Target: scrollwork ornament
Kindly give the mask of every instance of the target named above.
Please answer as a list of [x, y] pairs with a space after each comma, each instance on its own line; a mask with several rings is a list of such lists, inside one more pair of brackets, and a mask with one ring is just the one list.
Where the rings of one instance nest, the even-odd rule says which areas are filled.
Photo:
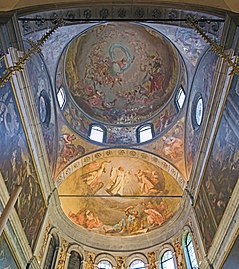
[[60, 251], [58, 263], [56, 269], [64, 269], [65, 267], [66, 258], [67, 254], [67, 250], [68, 248], [69, 242], [63, 238], [62, 239], [61, 247]]
[[183, 250], [182, 246], [180, 242], [180, 238], [179, 236], [173, 244], [175, 251], [175, 255], [177, 263], [177, 267], [178, 269], [182, 269], [186, 268], [183, 252]]
[[117, 262], [116, 269], [125, 269], [126, 268], [125, 261], [125, 257], [120, 256], [118, 257], [117, 258]]
[[156, 256], [155, 252], [149, 252], [148, 255], [148, 269], [156, 269]]

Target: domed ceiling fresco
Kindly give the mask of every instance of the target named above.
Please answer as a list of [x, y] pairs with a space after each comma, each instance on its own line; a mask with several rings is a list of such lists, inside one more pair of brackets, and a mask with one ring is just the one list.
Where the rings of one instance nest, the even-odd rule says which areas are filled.
[[90, 28], [73, 39], [68, 47], [65, 58], [65, 66], [64, 71], [66, 85], [72, 97], [80, 109], [89, 116], [94, 119], [101, 122], [111, 124], [125, 123], [122, 119], [126, 115], [131, 120], [126, 123], [135, 124], [145, 121], [157, 114], [165, 105], [176, 88], [179, 77], [179, 63], [177, 51], [165, 37], [154, 29], [144, 25], [133, 23], [117, 23], [101, 24]]
[[100, 234], [119, 236], [135, 235], [145, 233], [156, 229], [166, 224], [175, 214], [179, 208], [185, 182], [179, 172], [172, 166], [158, 157], [152, 154], [137, 150], [120, 148], [122, 149], [112, 149], [100, 151], [90, 154], [78, 160], [68, 167], [64, 176], [60, 177], [57, 182], [62, 209], [69, 219], [78, 226]]

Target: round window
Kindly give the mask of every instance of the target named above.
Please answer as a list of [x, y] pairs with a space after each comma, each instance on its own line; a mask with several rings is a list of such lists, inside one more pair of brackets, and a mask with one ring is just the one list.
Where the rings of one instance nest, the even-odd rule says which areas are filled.
[[201, 93], [197, 93], [194, 98], [193, 100], [192, 107], [191, 118], [192, 116], [192, 124], [194, 129], [198, 129], [200, 126], [202, 122], [204, 113], [204, 104], [203, 99]]
[[51, 114], [51, 109], [50, 100], [48, 95], [46, 91], [44, 90], [42, 90], [40, 94], [39, 101], [39, 114], [40, 120], [44, 127], [47, 128], [49, 126]]
[[200, 97], [197, 102], [196, 107], [196, 116], [195, 114], [196, 118], [196, 122], [198, 126], [200, 126], [202, 121], [203, 115], [203, 101], [202, 97]]

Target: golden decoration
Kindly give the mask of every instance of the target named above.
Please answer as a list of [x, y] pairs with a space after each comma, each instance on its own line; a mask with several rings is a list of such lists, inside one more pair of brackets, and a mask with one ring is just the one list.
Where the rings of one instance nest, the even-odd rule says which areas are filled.
[[211, 51], [213, 51], [215, 53], [222, 59], [231, 67], [232, 67], [232, 71], [231, 74], [239, 74], [239, 66], [237, 65], [237, 61], [233, 61], [233, 59], [230, 55], [225, 52], [224, 47], [218, 44], [207, 35], [201, 28], [198, 24], [197, 20], [189, 17], [187, 20], [187, 24], [193, 28], [207, 43], [211, 45]]
[[49, 233], [51, 228], [51, 224], [50, 221], [49, 221], [47, 226], [45, 230], [43, 241], [43, 242], [40, 249], [38, 256], [38, 260], [41, 264], [42, 260], [43, 257], [45, 249], [46, 251], [47, 240], [48, 242]]
[[89, 253], [87, 254], [86, 269], [94, 269], [94, 264], [95, 254], [91, 253]]
[[184, 258], [183, 249], [181, 243], [180, 244], [181, 239], [179, 236], [173, 243], [173, 244], [175, 251], [175, 255], [177, 263], [177, 268], [180, 269], [185, 269], [186, 267], [185, 261]]
[[126, 268], [125, 261], [125, 257], [120, 256], [118, 257], [117, 258], [117, 262], [116, 269], [125, 269]]
[[48, 31], [36, 42], [30, 41], [30, 49], [29, 49], [24, 53], [14, 65], [7, 68], [0, 79], [0, 87], [3, 87], [12, 77], [16, 72], [20, 72], [25, 69], [24, 68], [26, 62], [30, 60], [32, 56], [36, 53], [40, 53], [41, 52], [41, 48], [44, 44], [49, 38], [59, 27], [63, 26], [65, 22], [61, 19], [57, 19], [52, 23], [56, 24]]
[[61, 246], [60, 251], [58, 263], [56, 269], [63, 269], [65, 268], [65, 264], [67, 253], [69, 242], [63, 238], [62, 238], [61, 242]]
[[148, 255], [148, 269], [156, 269], [156, 256], [155, 252], [149, 252]]

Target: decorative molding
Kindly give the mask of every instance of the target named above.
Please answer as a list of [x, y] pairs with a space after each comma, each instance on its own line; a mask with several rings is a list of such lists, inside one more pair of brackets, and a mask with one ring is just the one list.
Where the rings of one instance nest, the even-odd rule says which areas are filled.
[[[175, 25], [179, 25], [183, 27], [187, 27], [186, 20], [189, 16], [194, 17], [201, 21], [200, 23], [204, 30], [217, 37], [220, 35], [224, 19], [221, 17], [206, 14], [202, 12], [188, 11], [184, 9], [173, 8], [156, 5], [142, 5], [118, 4], [116, 5], [112, 4], [107, 6], [102, 4], [100, 5], [82, 6], [79, 8], [62, 8], [59, 10], [54, 10], [46, 12], [35, 13], [19, 18], [23, 31], [23, 35], [26, 35], [32, 32], [39, 31], [51, 27], [51, 21], [57, 18], [62, 18], [70, 25], [76, 23], [85, 23], [95, 21], [108, 21], [112, 20], [123, 21], [131, 20], [138, 21], [145, 21], [147, 20], [153, 22]], [[210, 20], [210, 24], [206, 23]]]
[[65, 264], [67, 256], [67, 251], [69, 243], [68, 241], [63, 238], [62, 237], [60, 251], [58, 261], [56, 268], [57, 269], [63, 269], [65, 268]]
[[155, 269], [157, 268], [156, 263], [156, 253], [154, 252], [149, 252], [147, 256], [148, 258], [148, 267], [146, 268], [151, 269]]
[[177, 268], [179, 269], [183, 269], [187, 267], [186, 266], [184, 256], [183, 250], [182, 246], [180, 242], [181, 242], [181, 237], [177, 237], [175, 241], [174, 240], [173, 245], [175, 252], [175, 256], [177, 264]]
[[51, 229], [51, 225], [52, 226], [50, 221], [48, 221], [48, 224], [45, 230], [43, 241], [41, 245], [40, 252], [39, 250], [38, 256], [37, 258], [39, 263], [41, 264], [43, 259], [44, 252], [46, 251], [46, 248], [48, 240], [49, 234]]
[[94, 269], [95, 254], [90, 252], [87, 253], [87, 258], [86, 262], [85, 269]]
[[65, 168], [58, 176], [55, 183], [58, 188], [64, 180], [68, 177], [74, 172], [80, 168], [84, 166], [101, 158], [122, 157], [139, 158], [155, 165], [159, 167], [163, 170], [170, 174], [179, 184], [182, 189], [185, 189], [186, 185], [186, 181], [181, 173], [172, 165], [168, 162], [158, 156], [151, 153], [140, 150], [124, 148], [110, 148], [112, 149], [103, 150], [92, 153], [80, 158]]
[[120, 256], [118, 257], [117, 258], [117, 262], [116, 269], [126, 269], [126, 257]]

